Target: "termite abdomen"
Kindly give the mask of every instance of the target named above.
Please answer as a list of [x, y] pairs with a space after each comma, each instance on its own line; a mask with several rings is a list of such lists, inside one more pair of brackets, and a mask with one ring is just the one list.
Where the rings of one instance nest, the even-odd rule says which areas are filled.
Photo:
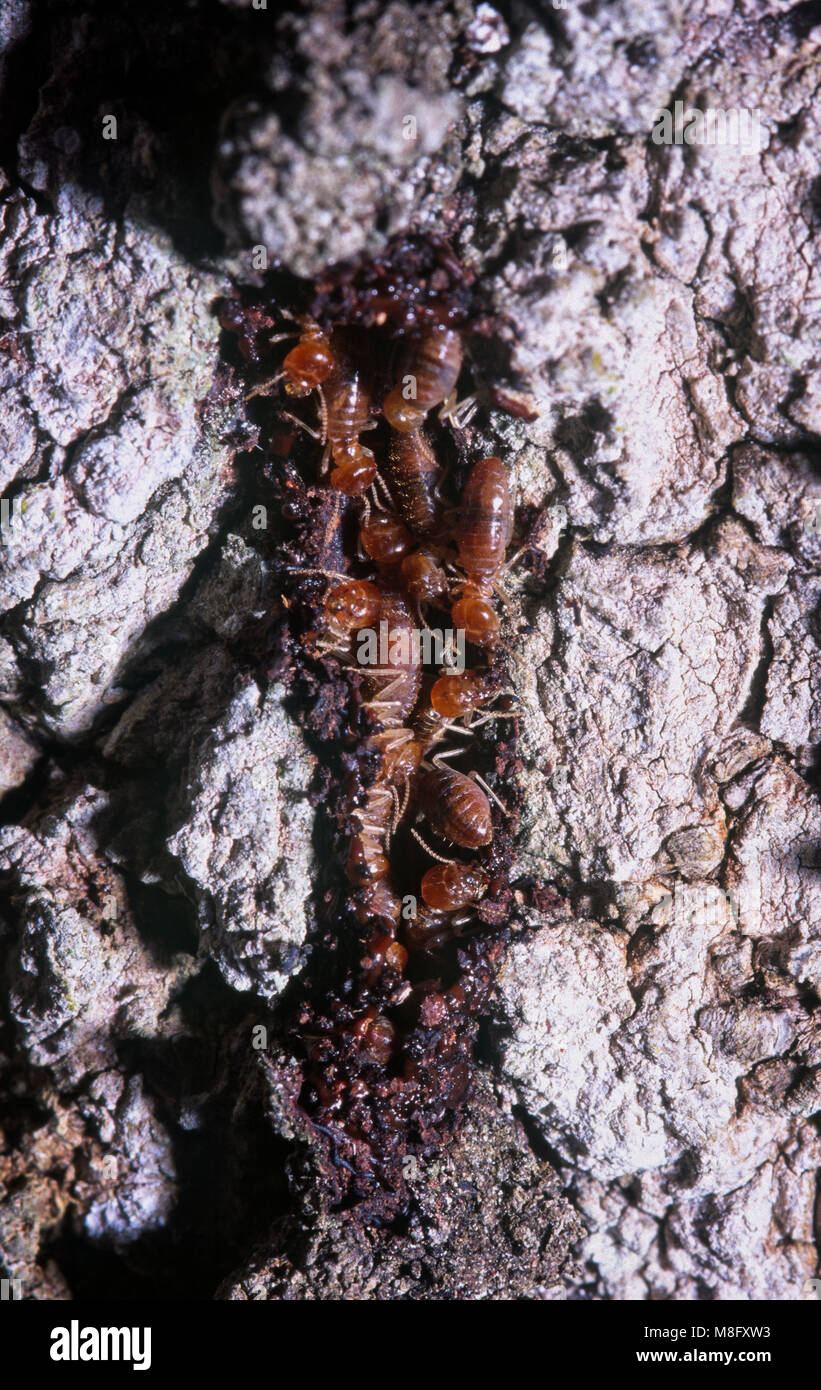
[[471, 778], [452, 769], [440, 768], [424, 773], [417, 790], [418, 805], [435, 831], [445, 838], [465, 848], [476, 848], [491, 843], [492, 827], [490, 805], [486, 795]]
[[400, 593], [388, 591], [382, 594], [381, 605], [380, 642], [384, 631], [387, 641], [386, 662], [370, 672], [363, 662], [363, 672], [366, 676], [368, 697], [366, 705], [374, 719], [385, 729], [394, 729], [404, 724], [418, 699], [422, 676], [414, 624], [407, 602]]
[[438, 526], [438, 504], [435, 491], [440, 471], [438, 463], [431, 447], [420, 429], [403, 432], [393, 431], [391, 439], [386, 470], [387, 480], [395, 503], [403, 521], [416, 535], [428, 535]]
[[500, 459], [492, 457], [476, 462], [469, 476], [462, 497], [457, 538], [460, 560], [470, 580], [480, 589], [489, 588], [503, 563], [512, 525], [512, 512], [507, 473]]
[[368, 518], [360, 527], [360, 539], [363, 550], [377, 565], [388, 565], [397, 564], [412, 549], [413, 541], [406, 527], [398, 518], [385, 514], [379, 514]]
[[364, 836], [358, 835], [351, 838], [346, 865], [346, 873], [350, 881], [358, 887], [364, 887], [387, 876], [390, 869], [389, 861], [380, 848], [367, 840]]
[[427, 412], [447, 399], [455, 387], [462, 364], [462, 347], [460, 335], [452, 329], [437, 327], [426, 332], [412, 344], [405, 356], [403, 376], [405, 381], [390, 392], [384, 401], [383, 408], [386, 419], [398, 431], [411, 431], [419, 425]]

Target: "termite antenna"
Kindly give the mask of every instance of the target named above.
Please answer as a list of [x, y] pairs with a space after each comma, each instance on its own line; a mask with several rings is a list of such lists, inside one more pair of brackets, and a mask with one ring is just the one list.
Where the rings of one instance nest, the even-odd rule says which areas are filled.
[[[374, 508], [377, 512], [384, 513], [386, 510], [384, 503], [380, 500], [375, 483], [372, 483], [369, 491], [369, 495]], [[363, 503], [367, 499], [363, 496]]]
[[454, 859], [444, 857], [432, 850], [415, 828], [411, 828], [410, 833], [417, 841], [430, 857], [442, 864], [449, 865], [457, 863]]
[[324, 393], [320, 385], [316, 388], [319, 401], [321, 429], [321, 434], [319, 438], [319, 442], [324, 445], [328, 438], [328, 408]]
[[271, 389], [281, 380], [287, 375], [284, 371], [281, 371], [274, 376], [260, 383], [247, 393], [245, 397], [246, 401], [258, 396], [266, 396], [271, 394]]
[[389, 510], [393, 508], [393, 499], [387, 486], [380, 474], [377, 473], [373, 483], [374, 488], [378, 487], [381, 491], [384, 499], [387, 502]]
[[318, 568], [307, 568], [299, 566], [286, 566], [284, 571], [298, 573], [302, 575], [320, 575], [328, 579], [332, 579], [347, 582], [351, 582], [350, 575]]

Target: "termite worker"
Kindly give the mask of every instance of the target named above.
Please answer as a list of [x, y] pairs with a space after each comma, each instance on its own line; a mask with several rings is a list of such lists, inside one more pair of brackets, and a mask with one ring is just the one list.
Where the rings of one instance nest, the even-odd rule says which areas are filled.
[[430, 328], [410, 344], [404, 355], [402, 366], [403, 384], [395, 387], [387, 396], [383, 404], [383, 413], [393, 429], [402, 432], [418, 429], [429, 410], [451, 399], [462, 365], [462, 345], [459, 333], [443, 325]]
[[[268, 395], [276, 384], [282, 380], [286, 394], [296, 398], [305, 398], [316, 392], [319, 402], [321, 428], [319, 435], [303, 421], [290, 417], [302, 428], [326, 446], [319, 472], [324, 473], [330, 458], [333, 464], [330, 475], [331, 486], [342, 493], [357, 494], [364, 493], [372, 483], [377, 471], [372, 452], [361, 444], [359, 435], [376, 425], [370, 414], [370, 395], [364, 385], [361, 372], [353, 362], [343, 335], [337, 332], [329, 337], [313, 319], [300, 318], [299, 342], [287, 353], [277, 374], [252, 390], [249, 396]], [[272, 338], [271, 343], [294, 335], [286, 333]]]
[[456, 627], [464, 629], [468, 640], [480, 645], [491, 645], [499, 636], [499, 620], [489, 600], [497, 576], [504, 563], [506, 549], [512, 532], [513, 512], [506, 469], [499, 458], [491, 457], [477, 462], [471, 471], [463, 493], [456, 538], [460, 562], [467, 578], [459, 599], [452, 607], [452, 619]]
[[327, 442], [321, 468], [326, 467], [328, 454], [333, 461], [329, 482], [336, 490], [351, 495], [363, 494], [371, 486], [377, 473], [373, 452], [361, 444], [359, 436], [376, 425], [370, 414], [370, 394], [364, 383], [362, 373], [354, 363], [345, 343], [339, 334], [335, 333], [332, 339], [334, 362], [320, 395], [322, 410], [322, 439]]

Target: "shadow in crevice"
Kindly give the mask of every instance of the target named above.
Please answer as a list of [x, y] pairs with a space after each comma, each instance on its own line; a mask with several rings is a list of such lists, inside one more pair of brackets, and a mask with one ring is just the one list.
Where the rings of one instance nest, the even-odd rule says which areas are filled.
[[128, 1075], [139, 1074], [160, 1120], [172, 1139], [179, 1197], [166, 1226], [127, 1243], [93, 1241], [68, 1217], [39, 1253], [41, 1264], [55, 1259], [76, 1299], [208, 1299], [289, 1204], [284, 1168], [290, 1146], [274, 1137], [265, 1117], [263, 1081], [254, 1064], [250, 1030], [259, 1018], [249, 1011], [247, 999], [229, 988], [210, 963], [184, 990], [178, 1001], [186, 1032], [172, 1039], [133, 1039], [121, 1045], [120, 1056]]
[[[212, 216], [212, 168], [223, 112], [239, 97], [259, 100], [270, 107], [274, 100], [266, 77], [274, 57], [284, 49], [280, 20], [289, 7], [276, 4], [264, 9], [234, 7], [215, 0], [143, 0], [139, 6], [111, 5], [109, 0], [35, 0], [30, 26], [11, 47], [6, 57], [0, 162], [10, 178], [33, 197], [42, 212], [54, 206], [58, 190], [69, 182], [102, 199], [109, 218], [115, 221], [129, 198], [137, 194], [148, 218], [170, 235], [179, 251], [194, 258], [220, 253], [224, 239]], [[301, 102], [297, 81], [279, 97], [291, 121]], [[103, 115], [117, 117], [117, 139], [102, 139]], [[298, 80], [299, 65], [289, 52], [289, 66]], [[24, 173], [36, 165], [36, 188]]]

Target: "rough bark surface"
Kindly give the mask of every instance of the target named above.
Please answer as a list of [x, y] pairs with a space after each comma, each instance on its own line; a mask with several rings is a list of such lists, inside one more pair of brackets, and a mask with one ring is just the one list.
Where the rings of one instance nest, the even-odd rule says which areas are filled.
[[[0, 491], [13, 507], [0, 532], [0, 912], [4, 991], [1, 1269], [36, 1299], [83, 1297], [100, 1289], [238, 1299], [417, 1298], [778, 1299], [809, 1297], [819, 1257], [814, 1219], [821, 1109], [821, 815], [819, 804], [821, 513], [819, 29], [815, 6], [778, 0], [643, 0], [612, 4], [320, 3], [274, 14], [231, 0], [218, 7], [150, 3], [134, 18], [91, 0], [71, 6], [11, 0], [0, 21], [4, 139], [0, 148]], [[289, 273], [307, 277], [408, 227], [447, 235], [499, 313], [517, 387], [537, 412], [530, 422], [484, 405], [467, 433], [471, 454], [498, 453], [509, 463], [520, 506], [542, 514], [541, 564], [512, 570], [509, 639], [522, 712], [524, 819], [517, 870], [560, 889], [564, 907], [522, 911], [503, 965], [464, 1132], [428, 1171], [410, 1174], [415, 1207], [407, 1233], [361, 1229], [312, 1200], [310, 1147], [290, 1130], [251, 1043], [310, 948], [318, 848], [317, 761], [287, 682], [254, 666], [252, 648], [277, 599], [252, 510], [262, 500], [241, 384], [223, 365], [214, 302], [233, 279], [252, 280], [255, 245]], [[674, 105], [760, 111], [761, 148], [653, 143], [654, 113]], [[498, 357], [490, 347], [469, 365], [475, 384], [497, 384]], [[284, 1173], [296, 1163], [300, 1204], [290, 1205]]]

